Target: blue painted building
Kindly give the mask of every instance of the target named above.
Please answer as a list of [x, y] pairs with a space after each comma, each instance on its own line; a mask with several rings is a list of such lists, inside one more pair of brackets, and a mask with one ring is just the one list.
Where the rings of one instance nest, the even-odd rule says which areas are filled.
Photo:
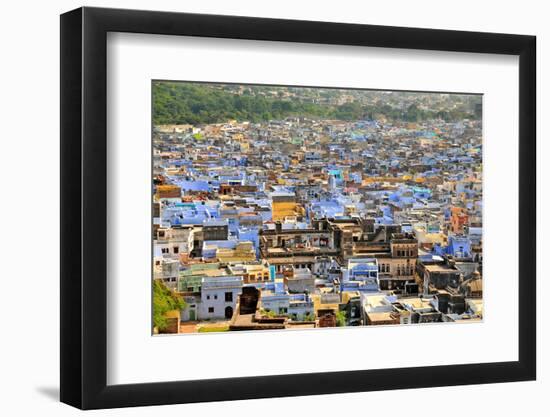
[[376, 292], [380, 291], [378, 272], [378, 263], [376, 258], [356, 258], [348, 260], [348, 266], [342, 284], [342, 290], [346, 291], [355, 290], [359, 291]]

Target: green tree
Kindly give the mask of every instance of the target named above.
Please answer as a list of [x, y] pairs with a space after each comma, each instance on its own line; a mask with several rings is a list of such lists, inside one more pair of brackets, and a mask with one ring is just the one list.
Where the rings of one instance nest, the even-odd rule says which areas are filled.
[[338, 311], [336, 314], [336, 323], [337, 327], [344, 327], [346, 324], [346, 315], [344, 311]]
[[304, 316], [304, 321], [315, 321], [315, 314], [311, 312], [310, 312]]
[[185, 303], [182, 298], [167, 287], [159, 280], [154, 280], [153, 285], [153, 325], [160, 330], [164, 330], [167, 326], [166, 313], [173, 310], [180, 310], [185, 308]]
[[277, 316], [277, 314], [275, 311], [271, 310], [261, 309], [260, 311], [261, 315], [265, 316], [269, 318], [273, 318]]

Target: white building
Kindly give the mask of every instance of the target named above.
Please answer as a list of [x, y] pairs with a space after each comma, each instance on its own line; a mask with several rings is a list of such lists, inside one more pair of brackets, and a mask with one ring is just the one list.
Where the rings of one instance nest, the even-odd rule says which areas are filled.
[[180, 254], [188, 254], [194, 249], [194, 231], [192, 226], [176, 226], [171, 228], [161, 228], [157, 230], [157, 235], [154, 244], [154, 256], [165, 257], [179, 258]]
[[310, 268], [295, 268], [293, 271], [293, 276], [285, 277], [285, 281], [289, 292], [294, 293], [302, 293], [306, 292], [313, 293], [315, 288], [315, 277], [311, 273]]
[[154, 261], [154, 279], [162, 280], [165, 285], [172, 289], [176, 289], [179, 273], [179, 260], [172, 259], [166, 258], [159, 256], [155, 256]]
[[314, 304], [310, 297], [304, 294], [296, 294], [291, 296], [289, 302], [288, 315], [294, 320], [301, 321], [314, 314]]
[[316, 256], [311, 270], [312, 274], [318, 277], [327, 277], [330, 269], [336, 265], [336, 263], [331, 257], [327, 256]]
[[198, 320], [215, 319], [230, 319], [233, 315], [239, 295], [242, 293], [243, 281], [243, 276], [219, 276], [217, 277], [206, 277], [202, 278], [201, 289], [201, 302], [199, 307], [198, 316]]
[[289, 308], [289, 304], [290, 298], [288, 294], [278, 294], [262, 293], [261, 302], [261, 308], [267, 311], [272, 311], [278, 314], [284, 315], [288, 314]]

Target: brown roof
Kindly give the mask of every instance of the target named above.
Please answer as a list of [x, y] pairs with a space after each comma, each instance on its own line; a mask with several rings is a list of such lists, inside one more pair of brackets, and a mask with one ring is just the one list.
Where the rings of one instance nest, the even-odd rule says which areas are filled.
[[469, 288], [471, 292], [482, 292], [483, 290], [482, 279], [480, 278], [473, 278], [464, 282], [463, 285], [465, 288]]

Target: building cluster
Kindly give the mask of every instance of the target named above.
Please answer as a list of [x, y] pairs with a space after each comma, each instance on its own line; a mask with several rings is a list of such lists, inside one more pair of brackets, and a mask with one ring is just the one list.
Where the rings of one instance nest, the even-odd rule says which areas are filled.
[[153, 135], [153, 276], [183, 298], [185, 305], [179, 314], [180, 328], [195, 331], [215, 325], [226, 330], [248, 330], [477, 321], [483, 317], [482, 286], [482, 156], [481, 121], [468, 120], [450, 123], [439, 120], [419, 123], [376, 121], [343, 121], [293, 117], [261, 123], [235, 122], [205, 125], [156, 125]]

